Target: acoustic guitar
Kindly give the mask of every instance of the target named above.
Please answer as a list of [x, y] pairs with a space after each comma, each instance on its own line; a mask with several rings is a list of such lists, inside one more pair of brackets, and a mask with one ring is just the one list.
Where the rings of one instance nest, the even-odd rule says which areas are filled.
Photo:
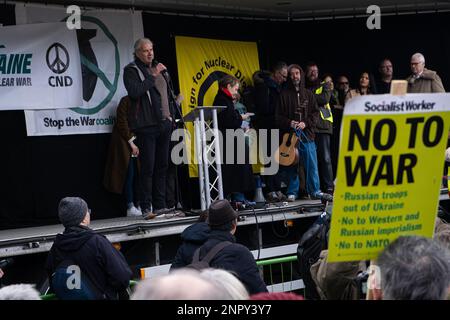
[[275, 155], [277, 162], [282, 166], [291, 166], [297, 164], [299, 161], [299, 152], [297, 146], [299, 142], [299, 139], [293, 129], [289, 133], [285, 133], [283, 136], [282, 142], [278, 148]]

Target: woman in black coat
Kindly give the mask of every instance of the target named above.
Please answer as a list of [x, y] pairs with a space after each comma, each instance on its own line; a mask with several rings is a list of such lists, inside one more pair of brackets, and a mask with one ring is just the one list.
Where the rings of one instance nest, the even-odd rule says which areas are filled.
[[[234, 108], [233, 98], [239, 89], [239, 80], [230, 75], [225, 75], [219, 82], [219, 89], [213, 103], [214, 106], [224, 106], [227, 108], [218, 113], [218, 127], [223, 136], [222, 168], [222, 176], [224, 193], [224, 197], [229, 197], [233, 200], [241, 201], [244, 200], [244, 195], [251, 195], [255, 188], [252, 170], [249, 159], [249, 149], [245, 142], [244, 133], [241, 128], [242, 121], [248, 118], [247, 114], [242, 115]], [[240, 130], [236, 135], [242, 137], [242, 139], [234, 138], [234, 142], [226, 138], [226, 129]], [[234, 156], [233, 163], [226, 163], [227, 151], [231, 152], [230, 148], [234, 148]], [[243, 164], [239, 164], [237, 160], [242, 158], [243, 155], [245, 160]], [[245, 155], [238, 154], [237, 150], [245, 150]]]

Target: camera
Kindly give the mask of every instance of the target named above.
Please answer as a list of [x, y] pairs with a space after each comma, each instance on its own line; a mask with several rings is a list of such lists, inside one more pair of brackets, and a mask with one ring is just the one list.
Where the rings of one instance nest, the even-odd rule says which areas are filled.
[[7, 259], [0, 260], [0, 269], [4, 269], [12, 265], [14, 261], [12, 258], [5, 258]]

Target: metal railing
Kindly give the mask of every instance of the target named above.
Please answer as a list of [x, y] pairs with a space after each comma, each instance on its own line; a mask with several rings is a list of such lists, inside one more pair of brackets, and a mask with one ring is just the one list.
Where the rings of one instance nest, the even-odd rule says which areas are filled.
[[[304, 285], [302, 280], [298, 278], [294, 279], [295, 275], [294, 270], [294, 262], [297, 262], [297, 256], [295, 255], [284, 257], [269, 259], [260, 260], [256, 262], [258, 267], [260, 267], [264, 277], [264, 280], [267, 285], [269, 292], [286, 292], [299, 290], [304, 289]], [[282, 281], [275, 283], [274, 277], [276, 272], [276, 278]], [[284, 271], [287, 265], [288, 270]], [[266, 274], [268, 271], [268, 280]]]

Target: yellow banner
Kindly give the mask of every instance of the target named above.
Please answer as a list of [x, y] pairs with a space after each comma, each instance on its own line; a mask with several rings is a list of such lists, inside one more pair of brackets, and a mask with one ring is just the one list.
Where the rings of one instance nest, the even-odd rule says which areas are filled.
[[353, 99], [346, 105], [342, 126], [335, 198], [333, 206], [328, 258], [330, 262], [374, 259], [391, 242], [401, 235], [416, 235], [432, 237], [436, 218], [445, 151], [450, 124], [450, 94], [413, 94], [402, 96], [381, 95], [377, 96], [364, 96]]
[[[182, 104], [182, 109], [183, 115], [187, 115], [191, 111], [198, 106], [211, 106], [218, 90], [218, 86], [217, 81], [226, 74], [232, 75], [240, 80], [241, 92], [248, 86], [252, 84], [252, 76], [254, 72], [260, 69], [258, 55], [257, 44], [252, 42], [246, 42], [208, 39], [176, 36], [175, 39], [180, 92], [185, 98]], [[196, 178], [198, 175], [197, 161], [191, 161], [195, 158], [194, 154], [193, 123], [187, 123], [190, 138], [186, 143], [189, 165], [189, 175]]]

